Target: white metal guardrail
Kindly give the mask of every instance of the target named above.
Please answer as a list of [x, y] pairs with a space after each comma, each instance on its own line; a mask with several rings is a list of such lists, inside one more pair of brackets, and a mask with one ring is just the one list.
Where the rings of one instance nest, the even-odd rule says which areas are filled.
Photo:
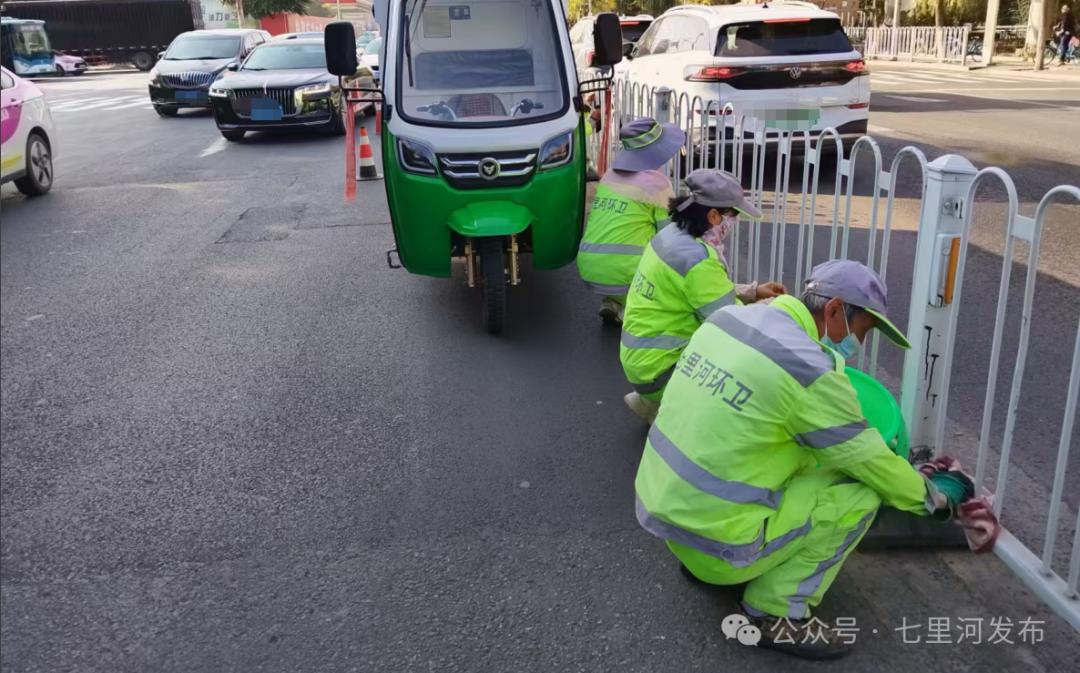
[[971, 28], [967, 26], [938, 28], [932, 27], [869, 27], [858, 30], [857, 36], [864, 58], [883, 60], [934, 61], [964, 65], [968, 59], [968, 46]]
[[[919, 148], [909, 145], [897, 151], [886, 165], [880, 145], [871, 137], [843, 138], [833, 129], [810, 131], [811, 120], [797, 111], [756, 111], [750, 116], [718, 101], [694, 98], [663, 88], [653, 89], [620, 81], [596, 103], [601, 110], [610, 103], [611, 115], [589, 141], [590, 161], [602, 169], [618, 150], [618, 127], [631, 119], [646, 116], [678, 124], [687, 133], [686, 156], [672, 162], [667, 169], [677, 191], [685, 172], [695, 167], [718, 168], [736, 174], [765, 215], [761, 222], [744, 222], [732, 233], [731, 275], [735, 280], [779, 279], [798, 289], [814, 264], [832, 258], [848, 258], [853, 253], [853, 198], [864, 201], [857, 232], [864, 262], [887, 280], [891, 272], [911, 282], [907, 334], [914, 347], [905, 356], [901, 385], [901, 405], [908, 423], [911, 445], [942, 454], [950, 450], [944, 434], [958, 317], [979, 186], [996, 179], [1008, 194], [1005, 219], [1006, 240], [976, 463], [976, 483], [986, 488], [995, 395], [1003, 347], [1003, 328], [1016, 242], [1024, 242], [1030, 249], [1022, 307], [1021, 330], [1003, 439], [994, 447], [1000, 454], [993, 492], [995, 513], [1002, 517], [1026, 357], [1042, 232], [1053, 203], [1080, 203], [1080, 188], [1069, 184], [1053, 188], [1041, 199], [1032, 216], [1022, 215], [1013, 180], [999, 168], [976, 169], [963, 157], [948, 154], [930, 162]], [[1055, 572], [1054, 561], [1064, 505], [1065, 479], [1080, 392], [1080, 310], [1071, 361], [1054, 364], [1070, 371], [1053, 483], [1045, 485], [1050, 497], [1041, 557], [1005, 529], [994, 550], [1019, 577], [1080, 632], [1080, 518], [1075, 529], [1065, 577]], [[900, 267], [890, 257], [896, 222], [898, 179], [906, 175], [921, 185], [914, 262]], [[878, 336], [875, 332], [867, 362], [863, 353], [857, 366], [878, 375]], [[833, 179], [832, 193], [820, 194], [823, 174]], [[817, 233], [828, 227], [827, 245], [819, 245]], [[932, 357], [940, 362], [935, 373], [924, 365]], [[856, 177], [862, 186], [862, 194], [856, 198]]]

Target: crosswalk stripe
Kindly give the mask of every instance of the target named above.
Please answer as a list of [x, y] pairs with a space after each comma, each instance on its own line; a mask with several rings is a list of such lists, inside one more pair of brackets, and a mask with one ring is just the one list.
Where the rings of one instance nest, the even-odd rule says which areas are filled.
[[70, 99], [55, 103], [50, 101], [50, 108], [55, 111], [58, 108], [65, 108], [84, 104], [88, 102], [113, 100], [111, 97], [90, 97], [92, 98], [74, 99]]
[[[131, 102], [132, 96], [118, 98], [110, 98], [99, 101], [92, 102], [81, 105], [75, 105], [66, 107], [60, 110], [62, 112], [76, 112], [100, 108], [125, 102]], [[142, 96], [138, 97], [140, 103], [144, 103], [147, 99]]]
[[145, 97], [139, 97], [139, 99], [135, 101], [131, 101], [121, 104], [104, 108], [102, 109], [109, 111], [148, 105]]

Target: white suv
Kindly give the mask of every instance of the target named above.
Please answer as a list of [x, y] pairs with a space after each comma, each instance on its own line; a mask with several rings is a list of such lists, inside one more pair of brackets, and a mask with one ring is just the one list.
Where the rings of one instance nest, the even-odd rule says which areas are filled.
[[654, 22], [638, 42], [625, 73], [629, 81], [652, 87], [666, 86], [693, 99], [697, 95], [704, 101], [719, 100], [721, 105], [732, 104], [736, 110], [778, 115], [788, 119], [802, 115], [811, 117], [804, 125], [812, 131], [832, 127], [848, 138], [866, 134], [870, 96], [870, 76], [861, 55], [852, 47], [837, 16], [807, 2], [775, 1], [765, 5], [685, 6], [673, 7]]

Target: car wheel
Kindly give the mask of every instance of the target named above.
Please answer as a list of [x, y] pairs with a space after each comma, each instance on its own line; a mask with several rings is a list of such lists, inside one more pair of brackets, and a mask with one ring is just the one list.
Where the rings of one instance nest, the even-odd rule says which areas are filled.
[[231, 142], [238, 142], [244, 139], [246, 131], [238, 129], [232, 129], [228, 130], [224, 129], [220, 129], [221, 135], [227, 140]]
[[177, 108], [155, 105], [154, 104], [154, 109], [157, 114], [162, 117], [173, 117], [177, 116], [178, 112]]
[[26, 174], [21, 178], [15, 180], [15, 185], [20, 192], [28, 196], [39, 196], [48, 192], [51, 188], [54, 176], [53, 165], [50, 148], [44, 136], [34, 131], [28, 138], [26, 152]]
[[141, 71], [148, 71], [154, 66], [154, 58], [149, 52], [143, 51], [139, 51], [133, 55], [131, 61], [134, 66]]
[[65, 75], [65, 71], [61, 65], [57, 64], [55, 68], [55, 72], [57, 76], [62, 77]]

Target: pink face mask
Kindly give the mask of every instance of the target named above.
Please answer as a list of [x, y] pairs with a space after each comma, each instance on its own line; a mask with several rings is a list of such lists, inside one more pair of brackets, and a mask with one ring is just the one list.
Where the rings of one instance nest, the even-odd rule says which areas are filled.
[[730, 232], [738, 223], [738, 215], [731, 215], [729, 216], [723, 216], [721, 222], [717, 225], [711, 228], [702, 235], [701, 239], [710, 245], [716, 250], [724, 264], [726, 265], [725, 252], [726, 240]]

